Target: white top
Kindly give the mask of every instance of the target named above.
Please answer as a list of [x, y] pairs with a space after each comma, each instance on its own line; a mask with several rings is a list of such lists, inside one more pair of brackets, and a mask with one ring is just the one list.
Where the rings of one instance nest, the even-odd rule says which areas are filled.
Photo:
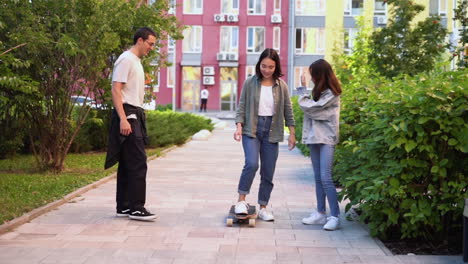
[[274, 114], [274, 102], [272, 90], [272, 86], [263, 86], [262, 84], [261, 88], [259, 104], [259, 108], [258, 115], [261, 116], [273, 116]]
[[201, 99], [208, 99], [209, 95], [209, 91], [207, 89], [203, 89], [201, 92]]
[[130, 51], [128, 50], [121, 54], [115, 63], [112, 78], [112, 82], [120, 82], [125, 84], [122, 90], [122, 99], [123, 103], [124, 103], [139, 107], [142, 107], [143, 105], [145, 90], [145, 77], [144, 70], [140, 58]]

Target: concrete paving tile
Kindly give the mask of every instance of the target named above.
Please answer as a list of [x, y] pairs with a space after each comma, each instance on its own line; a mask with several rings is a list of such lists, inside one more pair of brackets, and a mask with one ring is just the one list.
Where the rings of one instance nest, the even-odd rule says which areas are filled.
[[337, 248], [339, 254], [343, 256], [354, 255], [377, 256], [386, 256], [385, 252], [382, 249], [378, 248]]
[[318, 256], [337, 256], [339, 255], [337, 250], [336, 248], [326, 247], [299, 247], [298, 249], [303, 258]]
[[397, 255], [396, 258], [402, 262], [398, 262], [396, 263], [413, 264], [462, 264], [464, 263], [462, 257], [463, 256], [444, 256], [430, 255], [432, 256], [424, 255], [415, 256], [411, 255]]
[[393, 256], [373, 256], [359, 255], [359, 257], [362, 263], [371, 264], [381, 263], [384, 264], [400, 264], [402, 263], [401, 260]]

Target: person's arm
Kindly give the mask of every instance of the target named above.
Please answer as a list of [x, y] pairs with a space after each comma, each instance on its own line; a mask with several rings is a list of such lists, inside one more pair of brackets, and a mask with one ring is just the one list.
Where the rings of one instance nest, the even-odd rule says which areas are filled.
[[295, 125], [294, 114], [292, 109], [292, 105], [289, 94], [289, 89], [286, 84], [283, 84], [284, 102], [284, 117], [286, 122], [286, 126], [289, 128], [288, 149], [290, 150], [294, 149], [295, 145], [296, 145], [295, 130]]
[[308, 115], [312, 117], [318, 115], [322, 112], [326, 111], [326, 108], [334, 103], [339, 100], [339, 96], [335, 96], [332, 92], [328, 92], [324, 94], [322, 94], [322, 95], [318, 101], [314, 101], [309, 95], [305, 95], [301, 96], [298, 100], [298, 104], [303, 112]]
[[120, 119], [120, 133], [123, 135], [127, 136], [131, 133], [132, 133], [131, 127], [128, 121], [127, 120], [125, 112], [123, 106], [122, 94], [122, 90], [124, 86], [124, 83], [118, 82], [113, 82], [112, 85], [112, 98], [114, 107]]
[[245, 106], [247, 90], [247, 79], [244, 83], [241, 93], [241, 94], [238, 107], [236, 114], [236, 130], [234, 134], [234, 139], [237, 141], [241, 141], [242, 135], [242, 127], [245, 121]]
[[296, 127], [292, 126], [287, 127], [289, 128], [289, 135], [288, 144], [288, 148], [290, 151], [295, 148], [296, 143], [295, 132], [295, 128]]

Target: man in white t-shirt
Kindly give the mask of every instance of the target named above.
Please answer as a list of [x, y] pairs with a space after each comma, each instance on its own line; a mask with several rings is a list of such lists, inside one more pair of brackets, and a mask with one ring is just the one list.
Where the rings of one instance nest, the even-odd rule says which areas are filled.
[[108, 168], [118, 162], [116, 201], [117, 205], [117, 216], [124, 216], [136, 220], [151, 221], [158, 217], [145, 209], [146, 191], [147, 158], [145, 150], [145, 145], [147, 141], [146, 132], [145, 115], [142, 107], [145, 90], [145, 76], [143, 67], [140, 59], [154, 49], [156, 42], [156, 33], [150, 28], [144, 27], [137, 30], [133, 38], [134, 45], [128, 50], [121, 54], [115, 63], [112, 78], [112, 98], [114, 106], [109, 137], [109, 143], [105, 167]]
[[199, 109], [200, 113], [203, 109], [205, 113], [206, 111], [207, 103], [209, 95], [209, 90], [208, 92], [207, 87], [203, 87], [205, 88], [201, 91], [201, 97], [200, 95], [201, 100], [200, 111]]

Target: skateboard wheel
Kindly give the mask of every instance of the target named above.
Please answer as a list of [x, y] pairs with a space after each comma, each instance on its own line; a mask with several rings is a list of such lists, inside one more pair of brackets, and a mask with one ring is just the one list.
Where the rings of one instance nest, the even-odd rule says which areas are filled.
[[232, 218], [228, 218], [227, 220], [226, 218], [226, 225], [230, 227], [232, 227], [233, 223], [233, 219]]
[[255, 227], [256, 222], [255, 219], [249, 219], [249, 227]]

